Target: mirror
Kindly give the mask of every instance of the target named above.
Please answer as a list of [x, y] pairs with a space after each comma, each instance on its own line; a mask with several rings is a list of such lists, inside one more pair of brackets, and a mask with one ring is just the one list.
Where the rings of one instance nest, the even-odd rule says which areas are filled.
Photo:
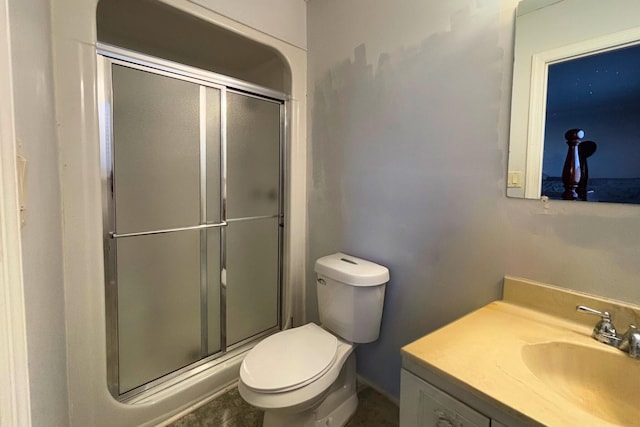
[[581, 200], [604, 202], [640, 203], [640, 83], [640, 2], [633, 0], [522, 0], [516, 12], [516, 30], [507, 193], [509, 197], [538, 199], [543, 195], [553, 199]]

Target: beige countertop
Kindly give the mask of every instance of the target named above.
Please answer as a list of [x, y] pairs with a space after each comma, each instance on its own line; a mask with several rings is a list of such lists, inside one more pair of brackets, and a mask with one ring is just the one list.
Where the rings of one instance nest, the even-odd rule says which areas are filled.
[[[411, 365], [433, 378], [442, 380], [442, 384], [452, 383], [448, 392], [455, 390], [474, 398], [466, 403], [473, 407], [476, 399], [486, 405], [475, 409], [487, 412], [509, 413], [509, 420], [517, 420], [519, 424], [540, 424], [550, 426], [603, 426], [640, 425], [637, 411], [629, 406], [640, 402], [640, 398], [614, 405], [609, 401], [601, 407], [593, 402], [593, 395], [608, 390], [590, 390], [599, 385], [587, 380], [575, 394], [575, 384], [566, 384], [572, 378], [562, 378], [564, 366], [560, 366], [551, 355], [545, 360], [547, 347], [541, 347], [536, 360], [525, 363], [525, 359], [530, 357], [532, 346], [559, 342], [594, 349], [598, 355], [603, 354], [611, 364], [612, 375], [639, 375], [628, 384], [638, 384], [637, 392], [640, 388], [640, 360], [632, 360], [618, 350], [597, 342], [589, 336], [598, 318], [581, 314], [575, 315], [575, 306], [581, 304], [612, 312], [614, 321], [622, 331], [626, 330], [625, 321], [637, 323], [640, 312], [635, 306], [555, 288], [519, 279], [505, 278], [505, 299], [490, 304], [402, 348], [403, 365], [411, 371]], [[570, 368], [581, 375], [589, 376], [591, 364], [600, 361], [577, 360]], [[548, 363], [549, 373], [535, 375], [529, 367], [535, 362], [539, 369], [546, 370]]]

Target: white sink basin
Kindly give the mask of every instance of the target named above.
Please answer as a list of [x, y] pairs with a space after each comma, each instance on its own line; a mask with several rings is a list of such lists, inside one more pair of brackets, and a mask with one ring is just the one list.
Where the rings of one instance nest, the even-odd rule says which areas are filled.
[[624, 353], [616, 349], [595, 343], [593, 347], [560, 341], [526, 345], [522, 349], [522, 357], [528, 369], [539, 379], [546, 384], [556, 393], [577, 405], [587, 412], [610, 423], [622, 425], [640, 425], [640, 361], [630, 358]]

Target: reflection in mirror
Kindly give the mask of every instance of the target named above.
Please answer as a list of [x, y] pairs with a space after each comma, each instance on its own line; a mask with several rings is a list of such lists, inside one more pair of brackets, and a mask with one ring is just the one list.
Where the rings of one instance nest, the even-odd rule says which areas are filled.
[[[640, 203], [640, 44], [582, 57], [549, 65], [548, 70], [542, 182], [542, 195], [554, 199], [632, 203]], [[582, 130], [582, 135], [568, 135], [575, 128]], [[597, 144], [584, 138], [596, 140]]]
[[521, 0], [516, 13], [516, 23], [507, 196], [538, 199], [543, 195], [553, 199], [603, 202], [640, 203], [640, 92], [640, 2], [636, 0], [613, 0], [606, 2], [595, 0]]

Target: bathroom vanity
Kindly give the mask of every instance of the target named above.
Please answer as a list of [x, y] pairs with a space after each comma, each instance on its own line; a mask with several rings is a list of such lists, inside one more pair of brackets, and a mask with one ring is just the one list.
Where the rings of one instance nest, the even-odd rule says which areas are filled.
[[597, 341], [590, 336], [598, 319], [576, 311], [576, 306], [583, 305], [609, 312], [619, 331], [625, 331], [630, 324], [637, 325], [640, 318], [640, 307], [525, 280], [506, 277], [504, 285], [503, 299], [492, 303], [402, 348], [403, 366], [401, 377], [400, 427], [429, 426], [445, 427], [490, 426], [631, 426], [640, 423], [640, 410], [635, 399], [640, 378], [640, 360], [631, 358], [625, 352]]

